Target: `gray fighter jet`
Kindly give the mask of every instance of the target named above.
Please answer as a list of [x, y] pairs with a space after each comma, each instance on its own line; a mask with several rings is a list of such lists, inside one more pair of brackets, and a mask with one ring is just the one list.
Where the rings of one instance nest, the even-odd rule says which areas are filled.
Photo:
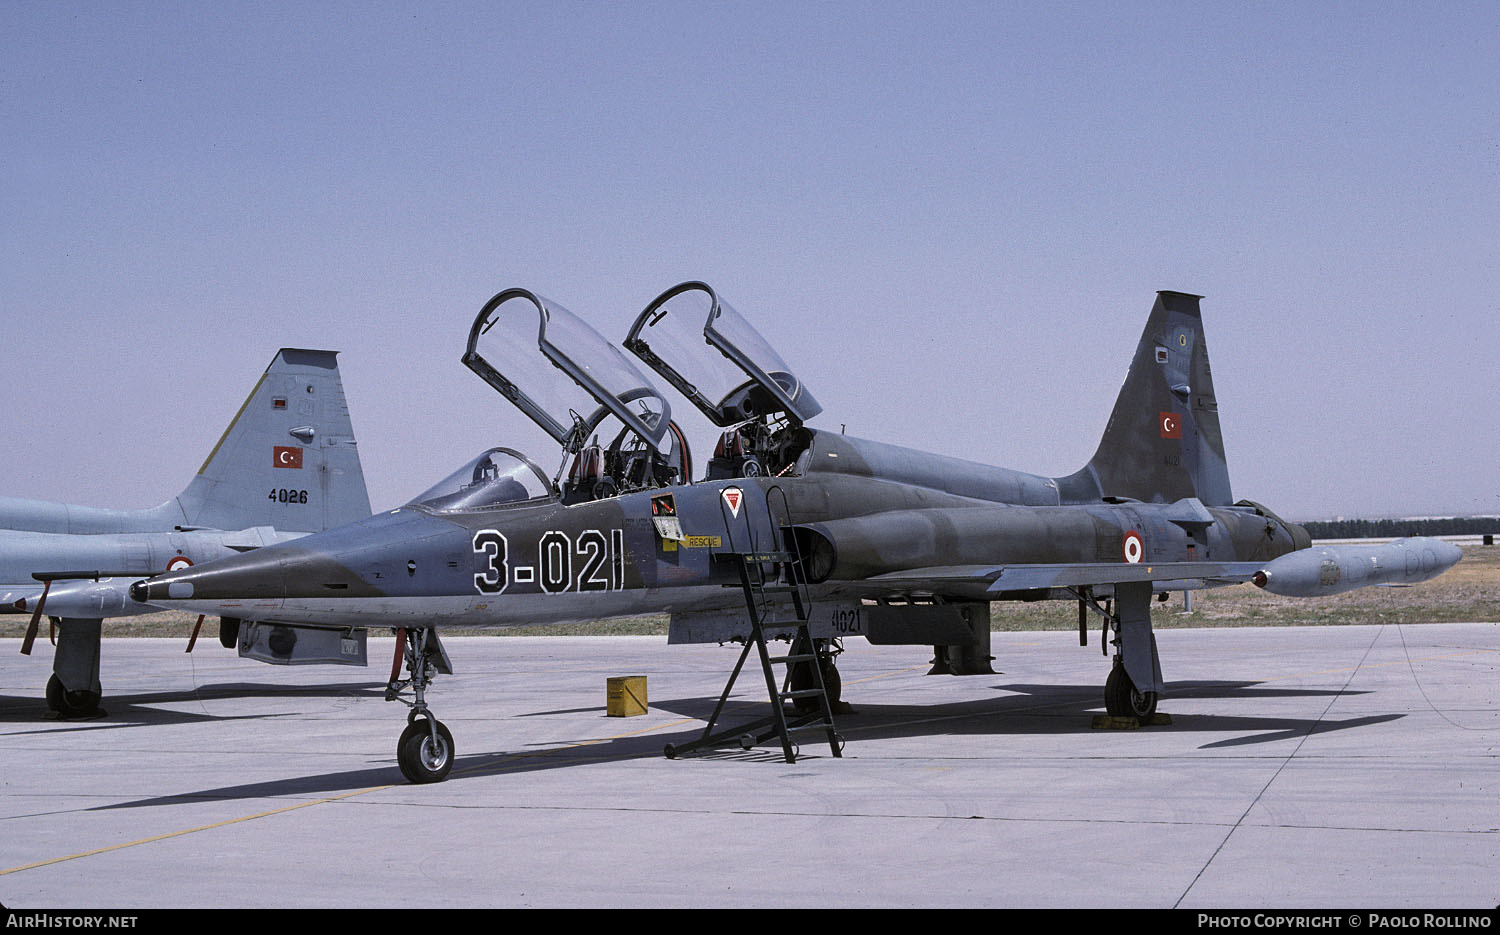
[[[128, 599], [129, 585], [144, 576], [209, 562], [369, 517], [370, 506], [334, 351], [281, 348], [185, 491], [155, 508], [138, 510], [109, 509], [0, 497], [0, 612], [31, 615], [21, 652], [29, 655], [43, 615], [57, 628], [57, 648], [46, 694], [50, 708], [70, 717], [97, 714], [102, 691], [98, 677], [102, 619], [154, 611]], [[220, 639], [228, 647], [238, 642], [238, 621], [228, 614], [221, 619]], [[337, 657], [318, 659], [305, 650], [297, 661], [341, 661]]]
[[[1258, 571], [1294, 591], [1309, 572], [1273, 563], [1311, 545], [1306, 532], [1256, 503], [1232, 498], [1198, 296], [1159, 292], [1098, 449], [1086, 466], [1065, 477], [1039, 476], [814, 429], [806, 424], [821, 408], [802, 379], [754, 329], [706, 284], [690, 281], [661, 294], [637, 319], [624, 345], [723, 430], [701, 477], [662, 393], [614, 346], [562, 307], [522, 288], [503, 291], [483, 307], [471, 330], [464, 362], [551, 435], [563, 450], [554, 476], [516, 450], [491, 448], [406, 506], [346, 527], [134, 584], [137, 601], [253, 620], [273, 629], [390, 627], [398, 632], [396, 667], [386, 696], [412, 708], [397, 748], [402, 772], [415, 783], [442, 780], [454, 762], [452, 733], [429, 712], [424, 693], [435, 673], [452, 671], [436, 632], [445, 627], [516, 625], [669, 612], [671, 642], [744, 640], [736, 675], [755, 646], [773, 706], [767, 723], [727, 732], [751, 743], [778, 735], [789, 760], [799, 729], [825, 737], [836, 756], [842, 743], [833, 726], [840, 638], [860, 634], [873, 643], [935, 646], [935, 673], [989, 673], [989, 601], [1066, 599], [1077, 603], [1081, 644], [1091, 611], [1103, 621], [1103, 649], [1115, 651], [1103, 695], [1109, 714], [1151, 721], [1163, 683], [1149, 607], [1168, 592], [1249, 581]], [[1408, 540], [1386, 584], [1431, 578], [1457, 560], [1457, 548], [1431, 540]], [[781, 635], [794, 640], [786, 656], [768, 656], [766, 638]], [[666, 751], [672, 756], [725, 738], [711, 733], [717, 710], [701, 741]], [[1357, 546], [1326, 560], [1359, 564]]]

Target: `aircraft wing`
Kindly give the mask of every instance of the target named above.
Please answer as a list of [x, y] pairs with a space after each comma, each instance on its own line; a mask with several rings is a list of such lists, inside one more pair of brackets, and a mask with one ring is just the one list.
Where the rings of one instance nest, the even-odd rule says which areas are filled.
[[1054, 588], [1078, 587], [1148, 581], [1167, 589], [1195, 589], [1245, 582], [1265, 564], [1257, 562], [1194, 562], [1130, 563], [1099, 563], [934, 566], [878, 575], [854, 584], [851, 589], [868, 594], [900, 592], [927, 592], [977, 600], [994, 600], [1004, 592]]

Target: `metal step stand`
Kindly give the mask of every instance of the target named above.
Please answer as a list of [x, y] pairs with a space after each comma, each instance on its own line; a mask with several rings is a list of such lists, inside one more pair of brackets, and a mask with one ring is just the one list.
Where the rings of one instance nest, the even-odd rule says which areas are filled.
[[[667, 745], [664, 752], [668, 759], [704, 748], [724, 747], [732, 740], [745, 750], [778, 737], [787, 763], [795, 763], [799, 750], [794, 735], [822, 731], [835, 758], [841, 757], [843, 741], [837, 733], [816, 647], [809, 630], [810, 597], [798, 554], [781, 548], [765, 551], [727, 551], [716, 553], [715, 560], [735, 563], [749, 614], [750, 635], [700, 739], [682, 746]], [[752, 647], [757, 650], [771, 703], [771, 716], [714, 734], [714, 728]], [[766, 630], [794, 625], [798, 628], [787, 655], [772, 656], [767, 645]], [[772, 619], [778, 609], [771, 599], [772, 595], [789, 595], [794, 609], [792, 618]], [[793, 687], [793, 675], [799, 665], [813, 674], [805, 687]], [[776, 665], [787, 666], [785, 676], [778, 681]], [[773, 536], [781, 538], [773, 513]], [[804, 701], [802, 714], [797, 711], [799, 701]]]

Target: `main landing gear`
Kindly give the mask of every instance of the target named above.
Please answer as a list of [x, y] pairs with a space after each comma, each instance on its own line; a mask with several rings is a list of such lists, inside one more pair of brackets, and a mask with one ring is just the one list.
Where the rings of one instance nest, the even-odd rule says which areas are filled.
[[1105, 684], [1106, 711], [1112, 717], [1134, 717], [1142, 724], [1148, 724], [1155, 715], [1157, 705], [1158, 695], [1155, 691], [1142, 692], [1137, 690], [1126, 671], [1122, 662], [1117, 657]]
[[[53, 662], [53, 672], [46, 685], [45, 696], [48, 707], [61, 719], [89, 719], [105, 716], [100, 704], [102, 696], [100, 673], [101, 619], [59, 618], [50, 618], [57, 628], [56, 645]], [[29, 645], [23, 651], [29, 651]]]
[[[1087, 589], [1078, 591], [1080, 644], [1086, 645], [1086, 611], [1092, 609], [1104, 618], [1103, 650], [1107, 655], [1112, 644], [1115, 653], [1104, 691], [1106, 712], [1110, 717], [1135, 719], [1144, 725], [1152, 722], [1156, 715], [1158, 696], [1163, 683], [1158, 655], [1150, 618], [1151, 582], [1121, 582], [1114, 586], [1114, 608], [1107, 602], [1102, 606]], [[1107, 637], [1112, 628], [1114, 632], [1113, 640]]]
[[66, 689], [57, 675], [53, 673], [47, 682], [45, 693], [48, 708], [64, 719], [75, 719], [96, 717], [104, 714], [100, 707], [101, 693], [96, 691], [84, 690], [71, 691]]
[[[409, 706], [408, 723], [397, 744], [397, 760], [402, 773], [413, 784], [435, 783], [445, 779], [453, 766], [455, 747], [450, 730], [432, 715], [425, 702], [425, 692], [436, 674], [452, 674], [451, 665], [435, 632], [429, 628], [397, 630], [396, 653], [385, 697], [387, 701], [396, 700]], [[398, 681], [403, 658], [410, 677]], [[410, 687], [413, 699], [409, 701], [401, 695]]]
[[[791, 670], [790, 691], [797, 692], [817, 688], [816, 675], [821, 674], [822, 685], [830, 705], [835, 713], [848, 713], [840, 709], [849, 707], [841, 701], [841, 677], [836, 665], [836, 656], [844, 651], [842, 645], [837, 640], [816, 640], [815, 644], [817, 657], [818, 674], [812, 671], [813, 662], [805, 662], [794, 664]], [[811, 714], [819, 710], [821, 702], [817, 697], [798, 696], [793, 701], [794, 709], [800, 714]]]

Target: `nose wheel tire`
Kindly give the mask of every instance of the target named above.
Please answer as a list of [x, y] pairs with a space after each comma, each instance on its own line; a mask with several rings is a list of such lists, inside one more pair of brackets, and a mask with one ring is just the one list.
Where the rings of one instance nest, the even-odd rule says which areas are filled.
[[1152, 720], [1156, 711], [1158, 697], [1156, 692], [1139, 692], [1122, 665], [1114, 665], [1106, 681], [1105, 692], [1106, 710], [1111, 717], [1132, 717], [1144, 724]]
[[402, 773], [410, 783], [419, 784], [439, 782], [445, 779], [452, 767], [454, 758], [454, 745], [451, 733], [442, 722], [435, 722], [437, 738], [435, 743], [427, 718], [417, 718], [409, 724], [400, 737], [397, 751], [398, 763]]

